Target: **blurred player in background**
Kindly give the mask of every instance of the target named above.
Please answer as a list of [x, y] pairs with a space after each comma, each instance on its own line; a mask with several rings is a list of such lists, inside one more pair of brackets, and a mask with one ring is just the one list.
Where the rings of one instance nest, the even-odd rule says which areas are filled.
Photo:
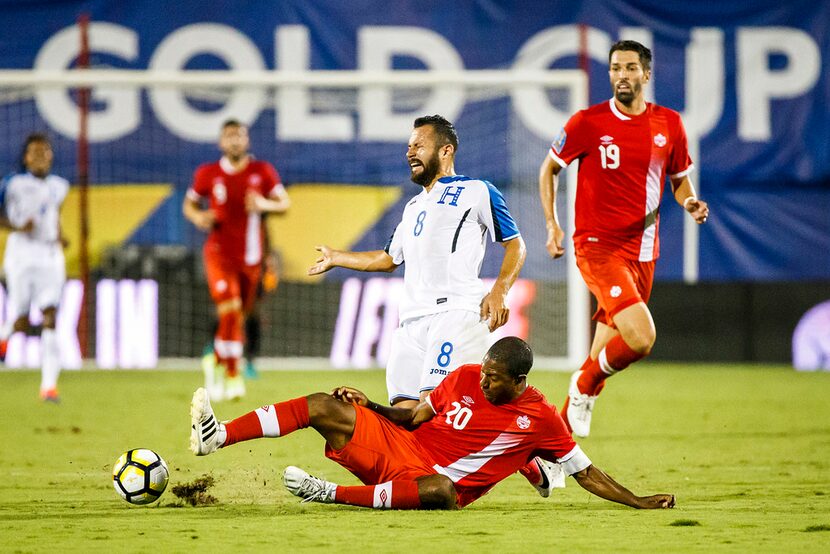
[[655, 261], [659, 254], [658, 232], [660, 203], [664, 181], [668, 173], [675, 199], [698, 224], [705, 223], [709, 213], [707, 204], [698, 198], [689, 176], [692, 169], [684, 126], [678, 112], [644, 101], [643, 87], [650, 81], [652, 56], [648, 48], [634, 41], [620, 41], [612, 46], [609, 55], [609, 74], [614, 98], [575, 113], [560, 132], [541, 166], [539, 176], [540, 197], [546, 220], [548, 253], [555, 258], [562, 257], [564, 232], [557, 217], [555, 204], [559, 172], [575, 159], [579, 160], [574, 246], [577, 264], [585, 282], [597, 300], [596, 330], [589, 357], [572, 376], [563, 415], [576, 436], [589, 435], [593, 405], [607, 378], [650, 353], [656, 338], [655, 326], [647, 304], [651, 292]]
[[[519, 275], [526, 256], [525, 244], [500, 192], [489, 182], [455, 174], [454, 159], [459, 146], [455, 127], [442, 116], [423, 116], [415, 120], [406, 155], [413, 182], [422, 187], [421, 192], [406, 204], [401, 221], [383, 250], [363, 252], [340, 251], [324, 246], [317, 247], [322, 255], [309, 270], [309, 275], [317, 275], [336, 267], [367, 271], [392, 272], [405, 262], [405, 292], [399, 308], [400, 325], [394, 334], [386, 370], [389, 403], [405, 409], [417, 406], [448, 375], [459, 365], [479, 362], [487, 349], [490, 332], [507, 323], [509, 312], [506, 303], [507, 293]], [[488, 293], [479, 275], [485, 251], [485, 235], [488, 231], [492, 239], [505, 247], [499, 276]], [[541, 461], [529, 464], [522, 472], [543, 496], [549, 496], [550, 482]]]
[[[218, 324], [214, 340], [214, 350], [217, 363], [224, 368], [224, 380], [218, 372], [208, 371], [205, 376], [206, 388], [213, 399], [232, 399], [244, 396], [245, 386], [239, 365], [243, 354], [244, 332], [244, 314], [250, 311], [256, 298], [256, 292], [261, 278], [264, 236], [261, 222], [262, 214], [286, 212], [291, 204], [276, 169], [267, 162], [255, 160], [249, 152], [248, 128], [237, 120], [228, 120], [222, 126], [219, 142], [222, 158], [217, 162], [202, 165], [195, 172], [192, 186], [188, 191], [183, 204], [183, 215], [199, 229], [209, 233], [204, 245], [204, 261], [210, 293], [216, 305]], [[207, 202], [207, 209], [202, 208], [202, 202]]]
[[41, 346], [42, 378], [40, 388], [40, 399], [51, 402], [59, 402], [57, 383], [60, 372], [60, 353], [56, 327], [57, 313], [65, 279], [65, 262], [63, 250], [66, 244], [60, 228], [60, 211], [70, 186], [64, 178], [50, 174], [54, 155], [47, 135], [35, 133], [28, 136], [25, 142], [22, 161], [25, 172], [10, 176], [4, 186], [3, 195], [6, 223], [12, 230], [6, 243], [4, 264], [7, 286], [8, 319], [0, 331], [0, 357], [5, 358], [9, 336], [16, 332], [31, 332], [30, 311], [34, 307], [42, 313]]
[[511, 475], [537, 454], [556, 462], [584, 488], [599, 497], [637, 508], [673, 508], [675, 496], [667, 494], [638, 497], [596, 467], [576, 443], [556, 410], [538, 390], [526, 383], [534, 359], [529, 346], [517, 337], [505, 337], [490, 347], [482, 363], [460, 366], [431, 392], [423, 402], [412, 408], [382, 406], [370, 401], [362, 392], [343, 386], [329, 394], [319, 393], [260, 408], [225, 424], [217, 422], [204, 389], [196, 390], [191, 405], [191, 450], [198, 455], [207, 455], [238, 442], [264, 437], [281, 437], [299, 429], [311, 427], [326, 439], [325, 455], [359, 477], [364, 486], [341, 486], [312, 476], [297, 467], [287, 467], [282, 479], [289, 492], [308, 501], [343, 504], [375, 508], [414, 509], [452, 509], [466, 506], [491, 490], [497, 483]]
[[[280, 267], [278, 251], [272, 249], [266, 222], [264, 217], [262, 223], [265, 254], [262, 261], [262, 276], [257, 286], [256, 297], [249, 311], [244, 314], [244, 334], [245, 338], [243, 351], [244, 365], [243, 375], [245, 379], [257, 379], [259, 375], [254, 362], [260, 351], [262, 322], [262, 315], [260, 309], [261, 301], [265, 296], [275, 293], [279, 285], [280, 279]], [[206, 375], [214, 374], [216, 367], [216, 358], [214, 349], [213, 340], [218, 328], [218, 321], [214, 320], [210, 332], [211, 341], [205, 345], [202, 355], [202, 368]]]

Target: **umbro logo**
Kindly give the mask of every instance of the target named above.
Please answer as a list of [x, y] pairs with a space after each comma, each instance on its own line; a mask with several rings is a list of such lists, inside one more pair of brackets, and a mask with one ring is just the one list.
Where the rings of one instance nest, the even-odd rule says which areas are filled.
[[462, 397], [462, 401], [465, 405], [470, 406], [474, 404], [474, 400], [469, 396], [465, 395]]
[[605, 135], [599, 138], [603, 144], [608, 144], [613, 142], [614, 138], [608, 135]]

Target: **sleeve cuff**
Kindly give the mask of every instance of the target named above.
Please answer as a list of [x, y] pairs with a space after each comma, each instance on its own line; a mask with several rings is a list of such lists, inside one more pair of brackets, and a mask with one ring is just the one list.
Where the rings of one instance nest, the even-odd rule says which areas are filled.
[[558, 156], [554, 153], [553, 148], [549, 149], [549, 154], [550, 158], [554, 160], [562, 169], [566, 168], [569, 164], [563, 160]]
[[579, 445], [576, 445], [570, 452], [561, 458], [559, 458], [559, 463], [561, 463], [564, 472], [568, 475], [572, 475], [581, 471], [592, 465], [591, 460], [584, 454]]
[[670, 175], [670, 179], [675, 179], [684, 177], [690, 174], [694, 169], [694, 164], [690, 164], [686, 169], [675, 174]]

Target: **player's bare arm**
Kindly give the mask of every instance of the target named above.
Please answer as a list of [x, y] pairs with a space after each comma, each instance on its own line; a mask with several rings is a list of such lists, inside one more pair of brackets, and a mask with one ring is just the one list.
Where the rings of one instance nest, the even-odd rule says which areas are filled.
[[413, 407], [409, 408], [403, 408], [396, 406], [385, 406], [372, 401], [362, 392], [356, 389], [344, 385], [333, 390], [331, 394], [336, 399], [366, 407], [398, 425], [410, 428], [414, 428], [432, 418], [435, 414], [430, 405], [424, 401]]
[[209, 210], [202, 210], [197, 202], [188, 198], [185, 198], [182, 209], [183, 215], [195, 226], [202, 231], [208, 232], [212, 229], [215, 222], [215, 215], [213, 211]]
[[694, 187], [688, 176], [684, 176], [679, 178], [671, 179], [673, 191], [676, 200], [691, 216], [698, 224], [702, 224], [706, 222], [708, 218], [709, 212], [708, 204], [704, 201], [698, 198]]
[[545, 218], [547, 231], [546, 248], [553, 259], [561, 257], [564, 253], [563, 243], [564, 239], [564, 231], [559, 223], [556, 208], [556, 191], [558, 187], [558, 175], [562, 167], [547, 154], [539, 170], [539, 192]]
[[580, 486], [591, 493], [604, 499], [640, 509], [658, 509], [673, 508], [675, 504], [675, 496], [670, 494], [660, 494], [641, 497], [634, 494], [629, 490], [617, 482], [596, 466], [590, 465], [589, 467], [573, 475]]
[[392, 272], [398, 267], [388, 253], [383, 250], [358, 252], [336, 250], [324, 245], [319, 245], [314, 248], [321, 254], [308, 271], [308, 275], [316, 275], [324, 273], [335, 267], [339, 267], [368, 272]]
[[507, 294], [517, 278], [526, 258], [526, 245], [520, 236], [501, 243], [505, 250], [504, 256], [499, 275], [490, 292], [482, 299], [480, 315], [482, 320], [486, 320], [491, 332], [502, 326], [508, 321], [509, 313], [506, 303]]
[[246, 212], [251, 213], [284, 213], [289, 209], [291, 204], [290, 199], [285, 191], [280, 187], [274, 190], [273, 196], [267, 198], [263, 196], [255, 191], [248, 191], [245, 197], [245, 204]]

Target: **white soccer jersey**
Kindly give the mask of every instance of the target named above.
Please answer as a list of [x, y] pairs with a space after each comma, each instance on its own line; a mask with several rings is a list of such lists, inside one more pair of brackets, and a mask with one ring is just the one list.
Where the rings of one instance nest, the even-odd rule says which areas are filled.
[[14, 228], [22, 228], [30, 219], [34, 225], [31, 232], [15, 231], [10, 234], [6, 244], [4, 263], [7, 273], [10, 266], [42, 265], [59, 257], [61, 265], [63, 261], [62, 247], [59, 242], [59, 223], [60, 209], [68, 191], [69, 183], [64, 179], [53, 174], [41, 179], [29, 173], [12, 175], [7, 181], [4, 199], [6, 216]]
[[396, 264], [406, 263], [404, 280], [406, 293], [399, 306], [400, 321], [454, 309], [462, 309], [478, 312], [483, 298], [487, 291], [479, 275], [486, 247], [485, 236], [488, 231], [493, 241], [504, 242], [519, 236], [518, 228], [507, 208], [502, 194], [490, 182], [458, 175], [440, 178], [429, 192], [424, 190], [406, 205], [402, 218], [385, 249]]

